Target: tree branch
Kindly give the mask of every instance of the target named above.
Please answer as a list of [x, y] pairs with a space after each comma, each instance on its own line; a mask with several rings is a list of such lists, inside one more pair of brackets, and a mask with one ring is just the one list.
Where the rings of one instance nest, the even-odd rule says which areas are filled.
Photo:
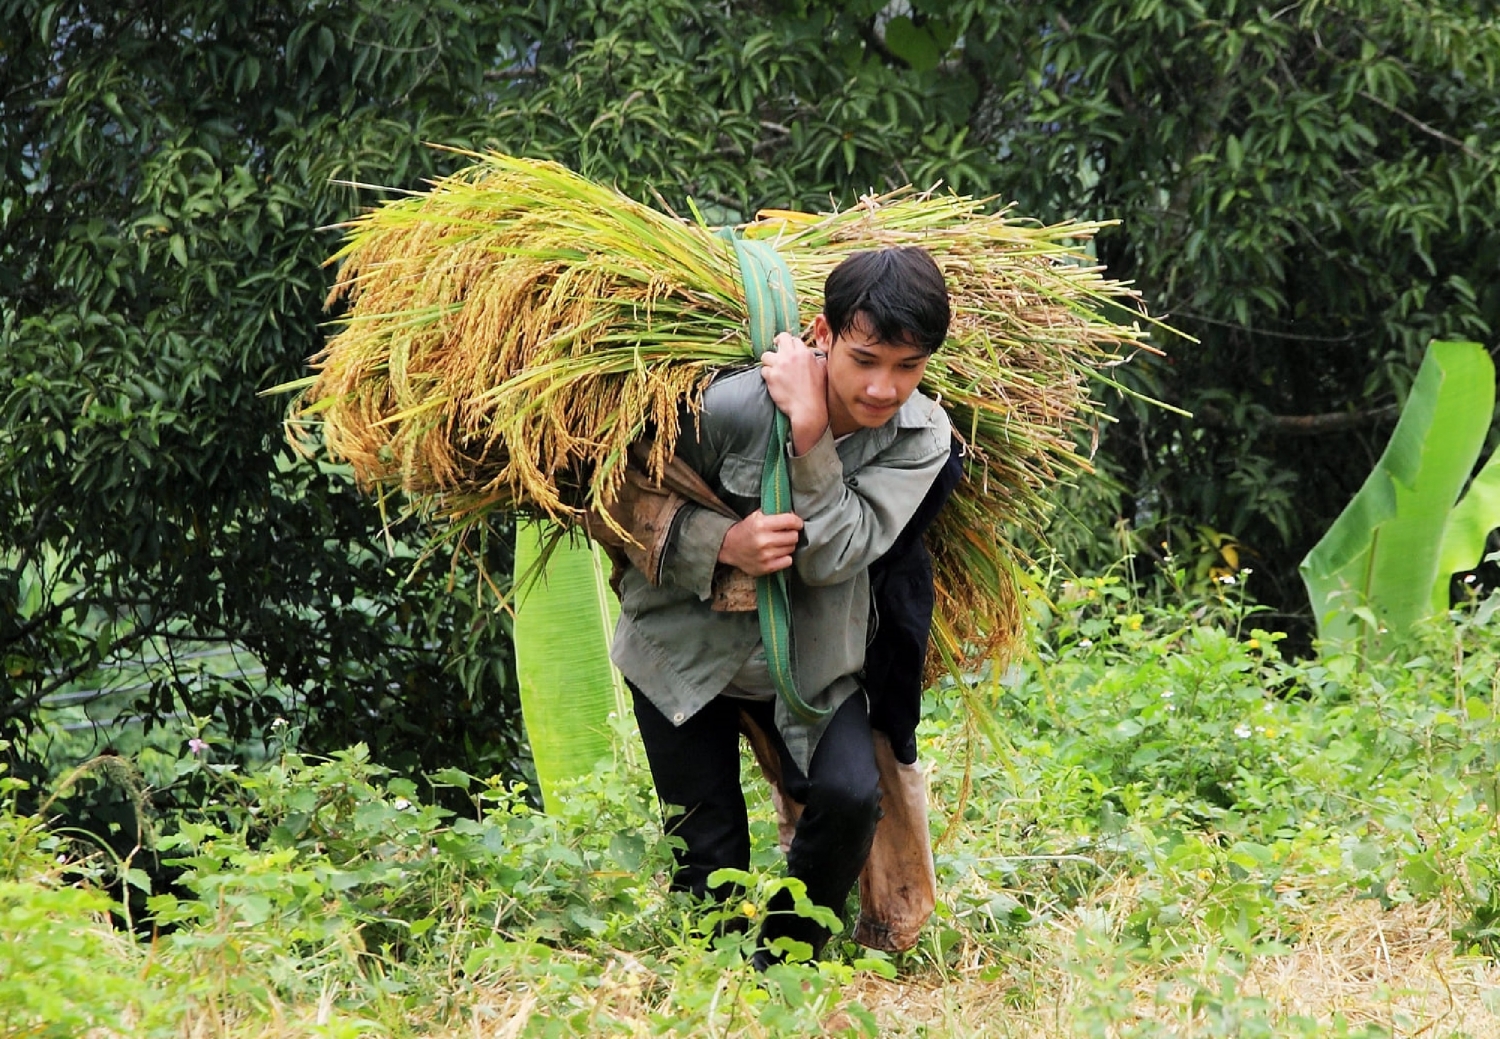
[[540, 74], [540, 69], [534, 66], [508, 66], [504, 68], [488, 69], [483, 74], [483, 79], [487, 81], [499, 81], [537, 78]]
[[[1263, 415], [1254, 425], [1255, 430], [1273, 436], [1314, 436], [1347, 431], [1385, 424], [1396, 419], [1400, 412], [1398, 404], [1383, 407], [1354, 411], [1306, 415]], [[1221, 429], [1239, 428], [1223, 410], [1210, 404], [1194, 408], [1195, 417], [1201, 425]]]
[[[1352, 332], [1341, 336], [1324, 336], [1248, 327], [1240, 323], [1220, 319], [1187, 310], [1178, 310], [1166, 315], [1167, 320], [1180, 316], [1205, 324], [1236, 330], [1244, 333], [1249, 336], [1307, 342], [1330, 343], [1344, 343], [1354, 341], [1361, 333]], [[1315, 236], [1309, 236], [1308, 240], [1316, 244], [1317, 240]]]
[[1421, 131], [1460, 150], [1471, 159], [1480, 162], [1486, 161], [1487, 157], [1476, 151], [1465, 143], [1429, 125], [1390, 102], [1384, 100], [1364, 90], [1359, 90], [1359, 95], [1408, 122]]
[[155, 635], [159, 626], [159, 620], [134, 629], [116, 639], [96, 659], [90, 658], [49, 676], [50, 680], [38, 691], [22, 701], [22, 706], [33, 711], [42, 699], [58, 691], [90, 670], [99, 667], [101, 663], [125, 648], [136, 645]]

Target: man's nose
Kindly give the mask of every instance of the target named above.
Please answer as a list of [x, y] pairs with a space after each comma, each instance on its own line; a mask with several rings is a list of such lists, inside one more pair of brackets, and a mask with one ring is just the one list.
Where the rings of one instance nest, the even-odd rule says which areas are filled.
[[894, 379], [887, 373], [876, 373], [872, 377], [867, 388], [867, 393], [871, 398], [884, 401], [893, 399], [897, 394], [897, 388]]

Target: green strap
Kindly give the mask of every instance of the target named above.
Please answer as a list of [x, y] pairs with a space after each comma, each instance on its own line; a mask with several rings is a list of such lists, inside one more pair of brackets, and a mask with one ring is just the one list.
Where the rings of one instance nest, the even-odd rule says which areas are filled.
[[[746, 297], [753, 354], [758, 360], [765, 351], [774, 349], [774, 338], [779, 332], [800, 330], [794, 284], [788, 265], [769, 244], [737, 238], [727, 227], [718, 234], [734, 244]], [[830, 712], [812, 707], [799, 696], [795, 683], [787, 570], [757, 578], [757, 601], [761, 635], [770, 674], [777, 691], [793, 714], [805, 721], [818, 721]], [[768, 444], [761, 482], [761, 511], [767, 515], [790, 512], [792, 504], [787, 446], [790, 438], [789, 419], [778, 407]]]

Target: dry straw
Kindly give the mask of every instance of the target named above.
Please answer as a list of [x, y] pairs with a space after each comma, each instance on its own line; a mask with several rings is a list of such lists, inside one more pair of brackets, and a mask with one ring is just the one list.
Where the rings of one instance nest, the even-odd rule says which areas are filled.
[[[655, 435], [654, 466], [663, 464], [710, 377], [727, 366], [751, 364], [746, 305], [733, 247], [705, 226], [651, 208], [552, 164], [493, 154], [470, 154], [474, 165], [419, 192], [381, 205], [349, 223], [330, 304], [341, 308], [338, 326], [291, 411], [295, 437], [349, 463], [364, 488], [403, 491], [411, 508], [459, 541], [499, 514], [522, 513], [570, 524], [587, 506], [610, 500], [621, 482], [627, 445], [648, 431]], [[1103, 276], [1083, 249], [1100, 224], [1087, 221], [1045, 226], [992, 212], [986, 200], [902, 190], [826, 215], [766, 211], [739, 232], [774, 243], [794, 275], [804, 326], [815, 316], [826, 275], [851, 252], [888, 245], [921, 245], [933, 255], [948, 281], [955, 311], [950, 339], [931, 361], [922, 388], [946, 407], [968, 449], [967, 476], [931, 534], [938, 589], [936, 659], [954, 668], [1009, 645], [1019, 629], [1012, 535], [1041, 521], [1046, 487], [1088, 467], [1075, 446], [1092, 413], [1087, 383], [1144, 338], [1135, 294]]]

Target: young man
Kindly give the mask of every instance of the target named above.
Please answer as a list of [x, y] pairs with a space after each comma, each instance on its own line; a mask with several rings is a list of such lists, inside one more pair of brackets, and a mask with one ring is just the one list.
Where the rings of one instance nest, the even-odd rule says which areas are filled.
[[[945, 339], [951, 314], [944, 279], [930, 256], [918, 248], [892, 248], [850, 256], [826, 280], [824, 310], [812, 323], [813, 345], [785, 332], [758, 367], [721, 377], [706, 390], [698, 420], [687, 419], [677, 454], [739, 518], [689, 503], [673, 515], [650, 575], [632, 565], [620, 580], [621, 614], [611, 655], [632, 688], [636, 714], [659, 798], [674, 809], [666, 828], [681, 839], [673, 888], [709, 896], [707, 877], [720, 867], [748, 868], [750, 846], [738, 755], [742, 711], [767, 735], [780, 758], [785, 789], [804, 808], [788, 851], [788, 874], [803, 881], [813, 902], [839, 912], [866, 859], [880, 810], [868, 704], [858, 679], [873, 630], [868, 569], [891, 547], [950, 458], [950, 424], [939, 406], [916, 390], [932, 353]], [[716, 592], [735, 571], [753, 577], [788, 570], [797, 690], [808, 705], [828, 712], [819, 722], [802, 721], [777, 696], [769, 676], [756, 612], [716, 609]], [[767, 516], [759, 510], [761, 473], [777, 407], [789, 417], [792, 512]], [[810, 944], [817, 955], [829, 932], [792, 913], [786, 897], [769, 906], [756, 965], [772, 962], [769, 943], [784, 935]]]

